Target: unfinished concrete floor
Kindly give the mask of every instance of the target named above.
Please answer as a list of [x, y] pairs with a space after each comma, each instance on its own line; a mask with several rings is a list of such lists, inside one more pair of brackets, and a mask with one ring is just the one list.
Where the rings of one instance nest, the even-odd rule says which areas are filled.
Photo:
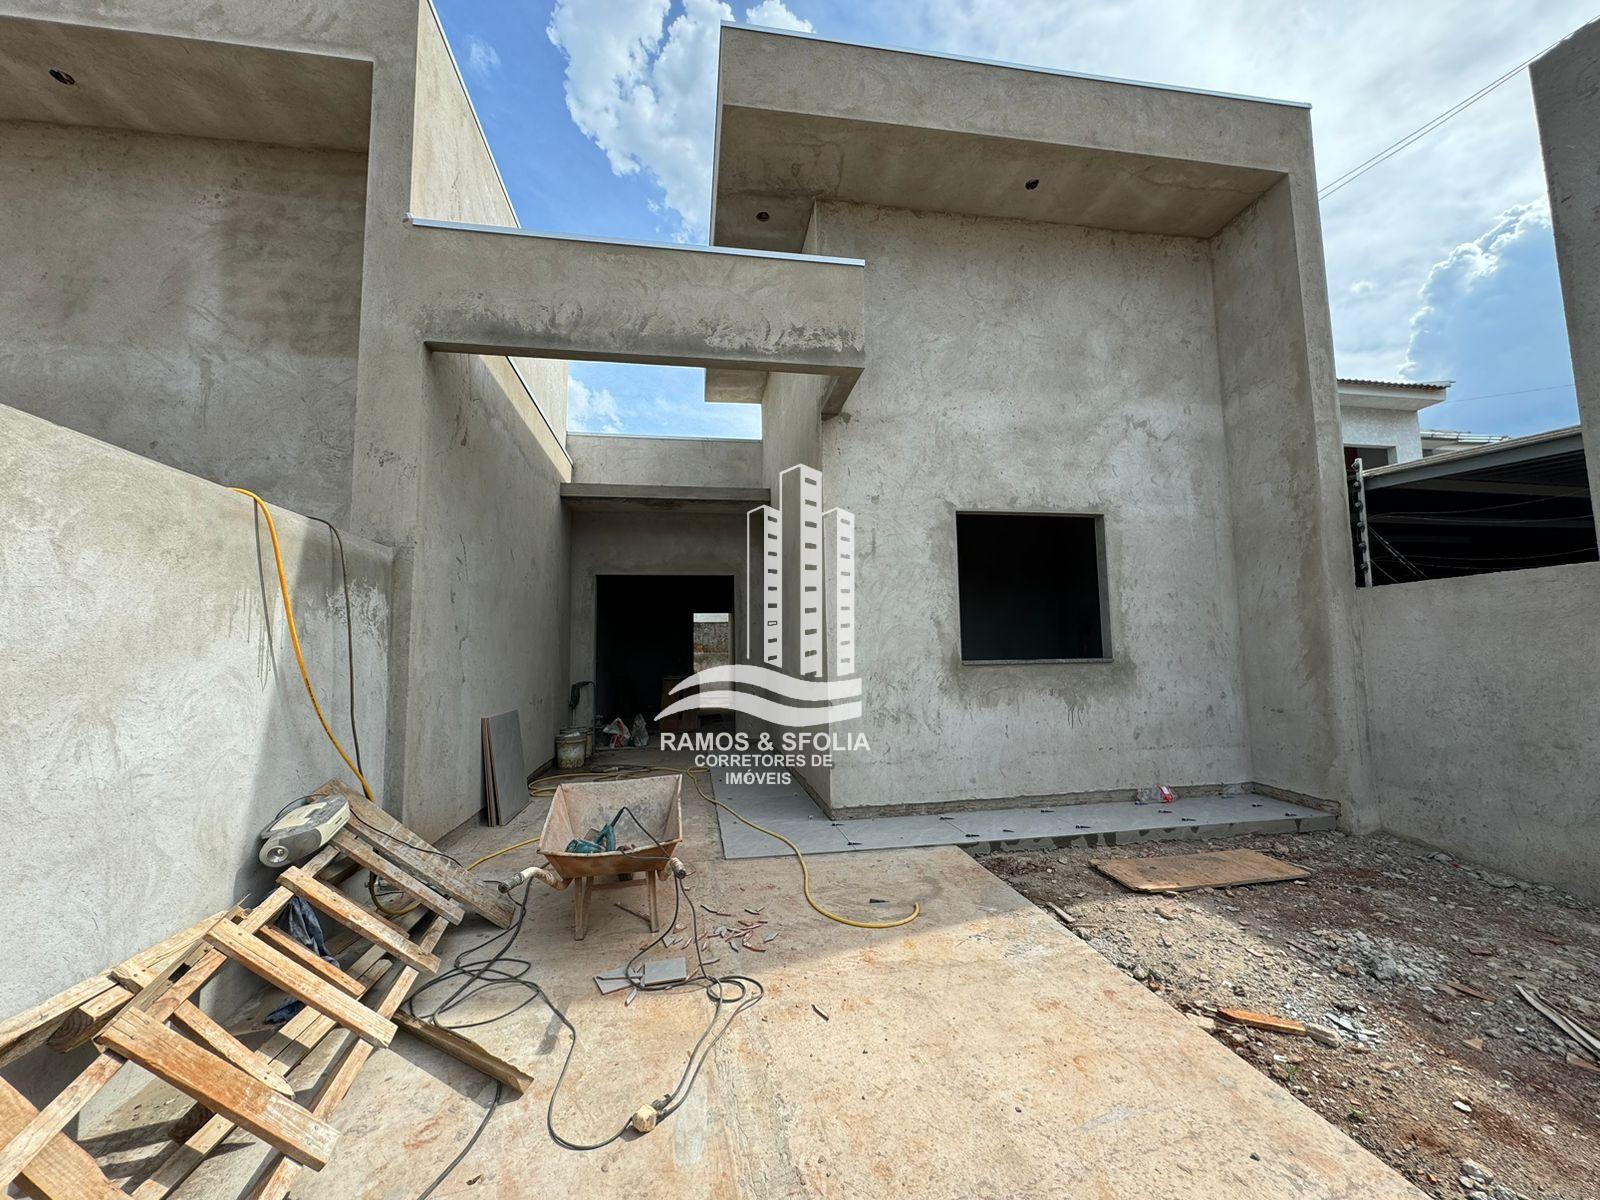
[[[864, 931], [829, 922], [806, 907], [792, 859], [721, 860], [711, 810], [690, 787], [684, 803], [689, 889], [696, 902], [732, 913], [758, 907], [778, 936], [764, 953], [722, 953], [713, 969], [751, 973], [763, 981], [767, 994], [718, 1044], [688, 1103], [655, 1133], [584, 1155], [556, 1148], [545, 1131], [545, 1104], [569, 1040], [540, 1003], [474, 1033], [486, 1045], [523, 1066], [536, 1080], [527, 1095], [503, 1106], [437, 1196], [1006, 1197], [1205, 1198], [1335, 1197], [1368, 1200], [1421, 1195], [1389, 1168], [1202, 1032], [954, 846], [826, 856], [811, 864], [815, 893], [840, 911], [882, 918], [912, 899], [923, 903], [922, 919], [896, 931]], [[674, 1084], [708, 1014], [701, 992], [599, 996], [591, 976], [626, 961], [647, 939], [644, 924], [609, 901], [640, 902], [637, 893], [613, 893], [596, 909], [586, 941], [572, 939], [572, 896], [537, 886], [515, 948], [582, 1033], [554, 1118], [567, 1138], [598, 1139]], [[299, 1182], [297, 1197], [414, 1197], [466, 1143], [495, 1085], [404, 1035], [371, 1060], [335, 1119], [343, 1134], [330, 1167]], [[260, 1147], [243, 1141], [196, 1173], [181, 1195], [237, 1196], [260, 1159]], [[538, 833], [545, 804], [537, 801], [509, 828], [465, 828], [444, 843], [464, 861]], [[473, 922], [444, 943], [445, 961], [489, 932]], [[482, 868], [495, 876], [538, 858], [521, 850]], [[477, 1002], [482, 1016], [523, 998], [510, 989]], [[154, 1142], [163, 1128], [147, 1107], [140, 1119]]]

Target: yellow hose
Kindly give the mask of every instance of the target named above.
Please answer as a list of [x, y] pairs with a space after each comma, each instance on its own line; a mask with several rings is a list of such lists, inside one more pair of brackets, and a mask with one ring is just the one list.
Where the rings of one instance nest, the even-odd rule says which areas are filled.
[[783, 835], [761, 826], [745, 817], [729, 806], [710, 795], [700, 785], [693, 773], [686, 772], [702, 795], [708, 802], [726, 811], [742, 823], [782, 842], [792, 851], [797, 859], [801, 870], [804, 896], [811, 908], [828, 919], [846, 926], [863, 929], [888, 929], [907, 925], [918, 918], [921, 911], [919, 903], [913, 902], [912, 912], [899, 919], [879, 922], [861, 921], [844, 917], [821, 906], [812, 896], [807, 862], [804, 854], [795, 843]]
[[[784, 843], [795, 854], [801, 870], [804, 896], [810, 907], [825, 918], [849, 927], [865, 929], [888, 929], [907, 925], [920, 915], [920, 905], [914, 902], [911, 914], [896, 920], [879, 922], [859, 921], [841, 916], [821, 906], [812, 896], [807, 860], [797, 845], [786, 837], [751, 821], [707, 792], [696, 776], [707, 773], [705, 768], [675, 771], [638, 767], [621, 773], [609, 771], [568, 771], [545, 776], [541, 779], [582, 777], [619, 778], [639, 778], [669, 774], [687, 775], [705, 800], [729, 813], [744, 824]], [[338, 740], [320, 706], [307, 669], [296, 625], [279, 539], [271, 512], [264, 500], [249, 489], [234, 487], [233, 491], [252, 500], [265, 519], [272, 545], [287, 626], [299, 670], [308, 698], [329, 741], [358, 780], [367, 799], [376, 803], [376, 798], [365, 777]], [[390, 916], [402, 916], [418, 908], [416, 901], [401, 909], [388, 909], [377, 894], [375, 878], [369, 874], [368, 891], [379, 911]], [[474, 861], [467, 869], [472, 869], [500, 855], [539, 843], [536, 837], [498, 849]], [[530, 794], [537, 795], [548, 790], [542, 783], [537, 787], [530, 784]]]
[[307, 695], [325, 734], [341, 758], [357, 778], [367, 799], [375, 803], [376, 799], [363, 774], [347, 753], [333, 731], [321, 708], [309, 676], [297, 630], [279, 539], [271, 512], [264, 500], [253, 492], [243, 488], [235, 487], [231, 490], [252, 500], [265, 519], [271, 540], [287, 626], [299, 670]]

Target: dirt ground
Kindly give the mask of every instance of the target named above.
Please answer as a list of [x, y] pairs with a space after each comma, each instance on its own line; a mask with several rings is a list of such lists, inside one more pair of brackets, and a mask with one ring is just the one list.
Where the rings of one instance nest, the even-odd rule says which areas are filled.
[[[1131, 847], [990, 853], [977, 860], [1041, 907], [1060, 906], [1064, 923], [1110, 961], [1204, 1025], [1219, 1007], [1251, 1009], [1316, 1025], [1316, 1039], [1261, 1032], [1215, 1021], [1214, 1036], [1434, 1196], [1456, 1200], [1600, 1200], [1600, 1073], [1566, 1061], [1578, 1048], [1518, 994], [1520, 982], [1600, 1034], [1600, 909], [1549, 887], [1512, 879], [1389, 836], [1352, 837], [1332, 832], [1286, 837], [1242, 837], [1196, 845], [1146, 844]], [[1090, 859], [1154, 856], [1226, 848], [1253, 848], [1311, 869], [1305, 881], [1150, 895], [1133, 894], [1091, 868]]]

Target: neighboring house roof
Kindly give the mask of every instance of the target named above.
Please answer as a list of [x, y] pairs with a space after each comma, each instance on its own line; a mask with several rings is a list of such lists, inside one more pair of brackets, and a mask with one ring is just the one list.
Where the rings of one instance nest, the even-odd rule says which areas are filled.
[[1471, 446], [1486, 445], [1509, 440], [1509, 435], [1479, 434], [1463, 431], [1439, 429], [1421, 429], [1418, 434], [1424, 442], [1454, 443], [1464, 447]]
[[1424, 480], [1505, 467], [1527, 469], [1525, 464], [1535, 464], [1536, 468], [1547, 467], [1559, 460], [1568, 467], [1575, 460], [1580, 464], [1576, 477], [1582, 482], [1583, 443], [1580, 426], [1570, 426], [1516, 438], [1498, 438], [1492, 444], [1471, 445], [1423, 459], [1373, 469], [1364, 473], [1369, 489], [1382, 486], [1402, 486]]
[[1339, 377], [1337, 381], [1339, 385], [1367, 386], [1387, 389], [1408, 390], [1443, 390], [1453, 385], [1454, 380], [1424, 381], [1403, 381]]
[[1452, 381], [1408, 381], [1341, 378], [1336, 380], [1340, 405], [1414, 413], [1444, 400]]

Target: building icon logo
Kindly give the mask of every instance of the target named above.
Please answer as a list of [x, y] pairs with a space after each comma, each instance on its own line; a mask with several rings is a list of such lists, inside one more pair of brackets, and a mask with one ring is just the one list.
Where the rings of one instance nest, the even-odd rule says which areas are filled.
[[861, 717], [861, 680], [856, 675], [855, 514], [839, 508], [823, 509], [822, 473], [811, 467], [797, 464], [781, 473], [777, 508], [765, 504], [747, 513], [746, 610], [741, 640], [744, 662], [706, 668], [682, 680], [672, 694], [693, 690], [658, 713], [657, 720], [688, 710], [736, 711], [776, 726], [803, 729]]

